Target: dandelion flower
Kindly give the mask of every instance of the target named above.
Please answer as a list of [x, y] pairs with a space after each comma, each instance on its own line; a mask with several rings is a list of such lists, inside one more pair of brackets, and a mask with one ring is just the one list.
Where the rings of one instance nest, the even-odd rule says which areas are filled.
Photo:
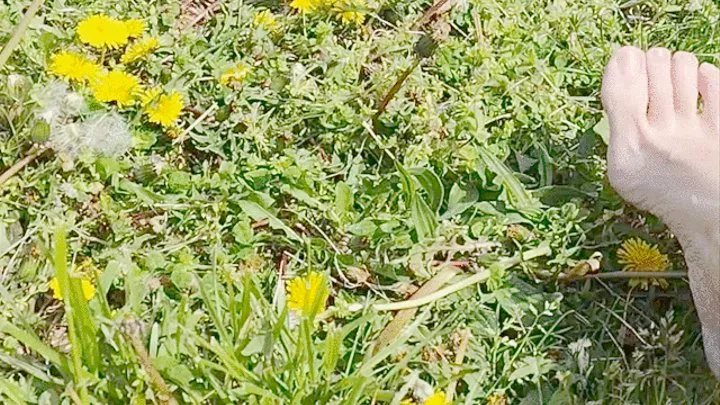
[[135, 76], [119, 70], [114, 70], [106, 74], [99, 76], [97, 81], [91, 85], [91, 89], [94, 97], [101, 102], [116, 102], [119, 107], [131, 106], [135, 101], [135, 95], [140, 86], [139, 81]]
[[152, 87], [148, 89], [139, 92], [139, 97], [141, 106], [145, 107], [149, 105], [153, 102], [157, 100], [160, 95], [162, 91], [160, 87]]
[[146, 26], [144, 21], [137, 19], [132, 19], [124, 21], [125, 27], [128, 34], [128, 37], [133, 38], [137, 38], [141, 36], [145, 30]]
[[422, 405], [443, 405], [447, 404], [447, 401], [444, 393], [440, 392], [436, 392], [425, 400]]
[[173, 127], [184, 107], [183, 97], [177, 92], [173, 92], [168, 95], [164, 95], [160, 96], [157, 102], [153, 105], [146, 107], [145, 111], [150, 122], [161, 125], [166, 128]]
[[303, 13], [309, 13], [315, 10], [318, 6], [318, 0], [293, 0], [289, 5], [293, 8]]
[[506, 396], [502, 393], [498, 392], [489, 395], [486, 402], [487, 405], [507, 405], [508, 401]]
[[288, 300], [288, 307], [301, 315], [312, 319], [325, 308], [329, 293], [327, 282], [324, 275], [318, 272], [311, 272], [306, 276], [293, 279], [288, 285], [287, 290], [289, 295]]
[[[669, 265], [669, 261], [668, 257], [660, 252], [656, 245], [652, 246], [646, 242], [636, 238], [624, 241], [617, 253], [620, 264], [624, 265], [623, 271], [634, 272], [662, 272], [666, 271]], [[664, 288], [668, 288], [668, 282], [664, 279], [632, 279], [628, 282], [631, 287], [640, 286], [644, 289], [648, 288], [650, 284]]]
[[102, 69], [100, 66], [82, 55], [71, 51], [62, 51], [53, 55], [51, 59], [50, 70], [53, 74], [64, 78], [70, 81], [74, 81], [81, 82], [93, 79], [99, 75]]
[[358, 25], [363, 23], [365, 18], [365, 14], [363, 10], [366, 6], [365, 0], [339, 0], [334, 4], [333, 9], [337, 14], [337, 18], [345, 25], [356, 24]]
[[[81, 286], [84, 298], [88, 301], [94, 297], [96, 290], [94, 286], [90, 281], [86, 279], [81, 279]], [[50, 282], [49, 286], [53, 291], [53, 298], [58, 300], [62, 300], [63, 296], [61, 292], [59, 281], [57, 277], [53, 277]]]
[[278, 25], [277, 20], [273, 13], [268, 10], [263, 10], [255, 15], [253, 22], [254, 26], [263, 28], [268, 31], [275, 31]]
[[80, 22], [77, 27], [77, 32], [81, 42], [97, 48], [117, 48], [127, 44], [129, 36], [127, 26], [124, 22], [108, 16], [102, 14], [91, 16]]
[[250, 70], [245, 64], [239, 64], [234, 67], [229, 69], [222, 73], [220, 77], [219, 82], [224, 85], [229, 86], [236, 85], [240, 83], [249, 75]]
[[158, 39], [153, 37], [149, 37], [139, 41], [133, 44], [127, 48], [125, 52], [120, 59], [121, 63], [125, 64], [129, 64], [138, 60], [142, 58], [151, 53], [159, 47], [159, 43]]

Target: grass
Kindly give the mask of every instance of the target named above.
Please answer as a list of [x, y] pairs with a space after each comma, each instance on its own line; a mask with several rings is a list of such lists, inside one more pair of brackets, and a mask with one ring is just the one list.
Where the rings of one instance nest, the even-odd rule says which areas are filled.
[[[622, 242], [635, 236], [655, 244], [671, 258], [671, 271], [685, 270], [679, 245], [661, 222], [622, 203], [605, 180], [605, 127], [598, 98], [603, 66], [618, 45], [659, 46], [692, 51], [704, 60], [720, 64], [720, 6], [714, 1], [502, 0], [478, 2], [452, 1], [442, 8], [423, 1], [342, 3], [364, 14], [363, 24], [343, 24], [332, 6], [304, 15], [277, 1], [165, 2], [67, 0], [43, 5], [0, 71], [0, 168], [15, 170], [0, 187], [0, 400], [4, 403], [100, 403], [397, 404], [443, 392], [456, 403], [519, 404], [710, 404], [720, 402], [720, 387], [705, 366], [699, 329], [686, 280], [672, 278], [669, 289], [631, 289], [624, 279], [595, 277], [567, 282], [567, 277], [602, 253], [601, 273], [622, 270], [615, 253]], [[76, 41], [76, 23], [94, 13], [146, 20], [148, 33], [159, 37], [162, 47], [129, 69], [145, 82], [183, 93], [186, 106], [177, 128], [169, 130], [147, 123], [138, 105], [118, 111], [129, 124], [133, 147], [126, 154], [64, 153], [56, 133], [38, 116], [45, 93], [58, 78], [48, 72], [49, 57], [62, 48], [91, 52]], [[317, 298], [304, 318], [288, 306], [287, 285], [312, 271], [322, 273], [330, 295], [326, 305]], [[25, 2], [12, 0], [0, 12], [0, 43], [7, 44], [25, 12]], [[249, 76], [229, 87], [218, 82], [223, 72], [239, 63], [248, 68]], [[275, 30], [253, 24], [255, 15], [266, 8], [278, 19]], [[94, 112], [117, 109], [95, 101], [86, 87], [73, 85]], [[122, 141], [103, 131], [79, 134], [103, 145]], [[79, 278], [92, 280], [97, 294], [86, 302]], [[63, 300], [57, 300], [47, 285], [57, 276]], [[102, 53], [105, 64], [116, 63], [120, 50]], [[88, 110], [74, 120], [91, 120]]]

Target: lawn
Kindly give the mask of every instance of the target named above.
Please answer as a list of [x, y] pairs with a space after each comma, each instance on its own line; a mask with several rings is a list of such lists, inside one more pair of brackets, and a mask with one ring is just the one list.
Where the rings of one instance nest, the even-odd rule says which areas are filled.
[[[179, 403], [304, 404], [719, 404], [720, 387], [707, 369], [680, 246], [661, 221], [624, 203], [607, 184], [605, 158], [608, 127], [599, 100], [602, 69], [614, 49], [622, 45], [661, 46], [695, 52], [704, 61], [720, 63], [720, 4], [715, 0], [451, 0], [434, 4], [425, 0], [249, 0], [152, 0], [46, 0], [32, 19], [22, 19], [43, 1], [8, 0], [0, 9], [0, 106], [0, 402], [43, 404], [174, 404]], [[633, 279], [624, 270], [667, 272], [666, 277]]]

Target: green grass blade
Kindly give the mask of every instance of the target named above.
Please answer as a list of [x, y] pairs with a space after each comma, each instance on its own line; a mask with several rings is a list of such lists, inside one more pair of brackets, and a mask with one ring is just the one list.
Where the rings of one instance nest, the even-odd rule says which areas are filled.
[[16, 339], [26, 347], [38, 354], [44, 359], [54, 365], [63, 373], [69, 375], [70, 371], [68, 359], [43, 342], [34, 334], [21, 329], [14, 325], [0, 319], [0, 333], [8, 335]]
[[44, 2], [44, 0], [34, 0], [28, 8], [22, 19], [15, 29], [12, 36], [0, 53], [0, 69], [2, 69], [12, 53], [19, 43], [33, 18]]

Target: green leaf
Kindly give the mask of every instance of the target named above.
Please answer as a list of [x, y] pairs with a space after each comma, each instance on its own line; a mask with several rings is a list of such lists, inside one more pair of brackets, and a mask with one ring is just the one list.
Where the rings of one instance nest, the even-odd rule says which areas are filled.
[[513, 381], [525, 378], [531, 377], [535, 380], [552, 370], [554, 366], [553, 362], [543, 357], [533, 356], [528, 356], [519, 361], [518, 367], [509, 375], [509, 380]]
[[444, 198], [444, 188], [438, 175], [432, 170], [425, 168], [417, 168], [410, 171], [417, 179], [423, 189], [427, 192], [429, 200], [429, 206], [432, 210], [437, 212]]
[[236, 242], [242, 245], [249, 245], [252, 243], [254, 234], [250, 220], [244, 216], [238, 220], [235, 225], [232, 229], [232, 233]]
[[514, 208], [521, 212], [530, 213], [535, 213], [539, 212], [539, 204], [529, 193], [506, 165], [490, 152], [482, 148], [478, 150], [481, 158], [487, 166], [497, 177], [496, 181], [501, 183], [504, 187], [510, 201]]
[[412, 200], [411, 205], [411, 217], [417, 233], [418, 241], [421, 241], [427, 238], [435, 236], [435, 231], [438, 225], [436, 214], [430, 209], [423, 199], [416, 195]]
[[167, 180], [169, 188], [175, 191], [183, 191], [187, 190], [191, 187], [192, 183], [192, 179], [191, 174], [183, 171], [177, 170], [170, 173]]
[[28, 332], [4, 320], [0, 319], [0, 333], [11, 336], [21, 343], [26, 347], [39, 355], [46, 361], [52, 364], [65, 374], [71, 374], [68, 359], [51, 347], [46, 344], [38, 337], [34, 333]]
[[331, 378], [339, 360], [341, 352], [343, 335], [339, 329], [333, 325], [328, 333], [324, 343], [323, 368], [327, 381]]
[[354, 197], [352, 191], [349, 186], [345, 183], [341, 181], [336, 184], [335, 193], [335, 213], [341, 217], [346, 214], [352, 211], [354, 202]]
[[122, 190], [133, 194], [140, 200], [144, 203], [150, 205], [154, 204], [154, 203], [163, 201], [163, 197], [153, 192], [148, 190], [141, 186], [126, 179], [120, 181], [119, 186]]
[[295, 232], [276, 217], [258, 204], [252, 201], [242, 200], [237, 203], [246, 214], [256, 221], [267, 219], [271, 228], [278, 230], [283, 230], [287, 237], [296, 241], [302, 242], [302, 238]]
[[606, 145], [609, 145], [610, 130], [609, 121], [605, 115], [604, 115], [602, 119], [593, 127], [594, 132], [598, 134]]
[[461, 214], [474, 205], [477, 201], [479, 194], [476, 187], [471, 184], [466, 185], [465, 189], [462, 189], [458, 183], [454, 183], [450, 190], [447, 209], [440, 218], [444, 220], [455, 216]]
[[348, 226], [348, 232], [354, 235], [359, 236], [371, 236], [376, 232], [377, 227], [373, 221], [369, 219], [366, 219], [358, 223]]

